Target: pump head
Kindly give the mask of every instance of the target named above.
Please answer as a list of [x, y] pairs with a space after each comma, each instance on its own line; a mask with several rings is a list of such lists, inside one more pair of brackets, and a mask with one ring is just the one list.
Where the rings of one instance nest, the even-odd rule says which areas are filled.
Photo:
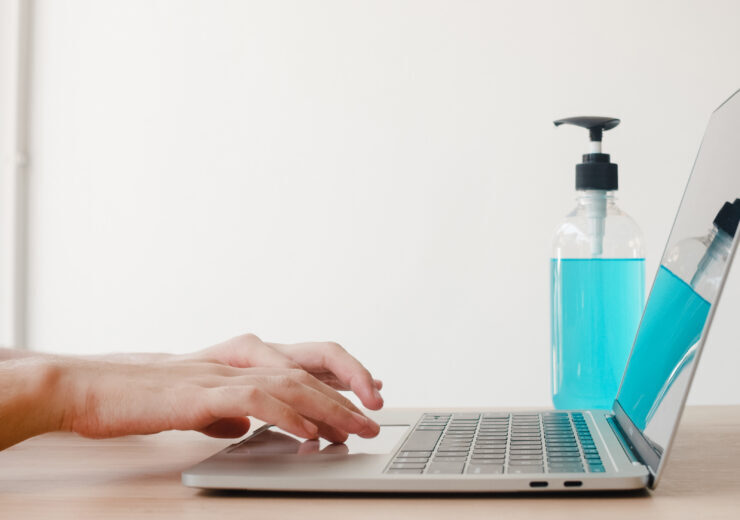
[[618, 165], [610, 162], [610, 156], [601, 152], [601, 144], [603, 132], [614, 128], [620, 123], [619, 119], [607, 117], [591, 116], [579, 116], [553, 121], [556, 127], [564, 124], [568, 124], [585, 128], [589, 130], [590, 144], [589, 153], [582, 155], [583, 162], [576, 165], [576, 189], [589, 192], [584, 196], [586, 217], [588, 224], [587, 232], [589, 239], [592, 257], [600, 257], [603, 253], [603, 248], [607, 207], [606, 192], [618, 189]]
[[735, 199], [734, 203], [725, 202], [713, 222], [716, 227], [726, 233], [732, 238], [734, 238], [740, 219], [740, 199]]
[[597, 190], [612, 191], [618, 189], [618, 165], [610, 162], [610, 156], [601, 152], [601, 144], [603, 132], [614, 128], [620, 123], [619, 119], [607, 117], [593, 116], [578, 116], [554, 121], [555, 126], [567, 124], [589, 129], [590, 145], [589, 153], [582, 155], [583, 162], [576, 165], [576, 190]]
[[617, 126], [620, 122], [620, 120], [615, 118], [595, 116], [578, 116], [574, 117], [561, 119], [554, 121], [555, 126], [559, 126], [563, 124], [569, 124], [582, 127], [588, 129], [590, 133], [590, 140], [593, 142], [601, 142], [602, 140], [603, 131], [607, 131]]

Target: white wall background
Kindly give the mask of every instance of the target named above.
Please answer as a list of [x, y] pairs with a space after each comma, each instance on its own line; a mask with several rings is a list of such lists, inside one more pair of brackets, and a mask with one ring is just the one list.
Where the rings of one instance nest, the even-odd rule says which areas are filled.
[[[12, 240], [7, 225], [10, 216], [6, 210], [6, 202], [10, 196], [8, 190], [10, 177], [13, 171], [14, 145], [13, 141], [14, 129], [14, 119], [11, 115], [14, 107], [13, 90], [14, 56], [15, 48], [14, 33], [15, 13], [10, 3], [6, 0], [0, 0], [0, 279], [4, 285], [6, 281], [4, 274], [8, 268], [8, 257], [5, 250]], [[0, 285], [0, 345], [5, 345], [8, 341], [9, 320], [5, 319], [10, 298], [8, 288]]]
[[[740, 85], [739, 2], [463, 1], [305, 1], [36, 1], [33, 40], [30, 347], [74, 353], [129, 350], [191, 351], [248, 330], [274, 341], [333, 339], [345, 345], [386, 381], [385, 400], [391, 405], [549, 405], [549, 253], [552, 228], [573, 204], [573, 166], [585, 147], [586, 132], [551, 127], [554, 118], [584, 114], [620, 116], [624, 124], [606, 135], [605, 148], [621, 166], [620, 204], [639, 221], [647, 237], [649, 279], [655, 269], [710, 112]], [[740, 275], [735, 267], [691, 399], [701, 403], [740, 402], [737, 310], [740, 303]]]

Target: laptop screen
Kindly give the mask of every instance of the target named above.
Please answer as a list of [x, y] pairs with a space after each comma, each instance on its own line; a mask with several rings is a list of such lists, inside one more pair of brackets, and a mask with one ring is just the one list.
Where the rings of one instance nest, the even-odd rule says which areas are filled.
[[732, 256], [740, 210], [740, 90], [713, 113], [706, 131], [670, 235], [634, 342], [632, 351], [615, 404], [617, 417], [626, 415], [632, 423], [626, 431], [631, 438], [639, 430], [643, 449], [652, 452], [643, 457], [655, 474], [675, 432], [682, 408], [697, 364], [712, 315], [726, 277]]

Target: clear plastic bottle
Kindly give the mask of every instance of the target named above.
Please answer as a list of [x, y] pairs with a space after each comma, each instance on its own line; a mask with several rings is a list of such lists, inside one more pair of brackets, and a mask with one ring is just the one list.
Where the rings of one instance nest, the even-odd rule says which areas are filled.
[[557, 229], [553, 242], [551, 265], [551, 292], [552, 396], [555, 407], [560, 409], [611, 408], [619, 386], [644, 306], [645, 292], [644, 238], [635, 221], [616, 206], [614, 193], [617, 188], [617, 165], [609, 162], [609, 155], [601, 153], [601, 131], [615, 127], [618, 120], [594, 117], [563, 120], [555, 123], [569, 123], [588, 128], [591, 132], [591, 152], [583, 156], [585, 162], [576, 166], [577, 205]]
[[711, 306], [716, 300], [725, 271], [740, 218], [740, 198], [732, 203], [728, 202], [723, 205], [713, 222], [712, 227], [705, 236], [688, 238], [679, 242], [667, 252], [661, 264], [652, 289], [650, 304], [646, 310], [635, 346], [635, 369], [631, 371], [631, 384], [626, 386], [624, 400], [634, 404], [629, 413], [638, 427], [645, 428], [655, 414], [675, 383], [694, 359], [699, 341]]
[[740, 199], [736, 199], [733, 203], [729, 202], [724, 203], [714, 220], [711, 228], [706, 235], [699, 237], [693, 237], [682, 240], [667, 253], [662, 265], [667, 270], [690, 286], [692, 290], [700, 296], [710, 304], [714, 303], [716, 298], [730, 252], [740, 217]]

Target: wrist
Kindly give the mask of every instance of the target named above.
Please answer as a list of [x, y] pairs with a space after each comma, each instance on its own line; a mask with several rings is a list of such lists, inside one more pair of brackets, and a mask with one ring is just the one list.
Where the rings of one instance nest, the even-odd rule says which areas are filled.
[[64, 421], [64, 410], [61, 406], [64, 396], [59, 387], [62, 372], [60, 364], [50, 357], [34, 357], [7, 361], [0, 363], [0, 449], [37, 435], [61, 429]]

